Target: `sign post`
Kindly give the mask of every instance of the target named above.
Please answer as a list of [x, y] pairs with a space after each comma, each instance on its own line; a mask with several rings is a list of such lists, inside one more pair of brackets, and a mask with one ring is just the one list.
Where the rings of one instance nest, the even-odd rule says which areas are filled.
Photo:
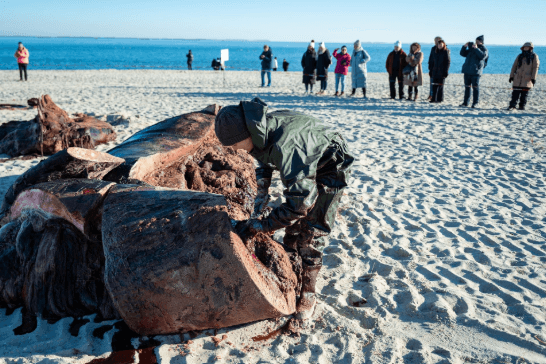
[[[224, 71], [225, 71], [225, 62], [228, 61], [229, 61], [229, 49], [222, 49], [221, 52], [221, 61], [220, 59], [222, 71]], [[225, 89], [225, 73], [223, 72], [223, 86]]]

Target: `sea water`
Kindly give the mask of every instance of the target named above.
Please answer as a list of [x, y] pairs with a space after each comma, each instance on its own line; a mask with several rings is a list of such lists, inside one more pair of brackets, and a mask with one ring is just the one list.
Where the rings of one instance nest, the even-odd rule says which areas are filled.
[[[227, 70], [241, 71], [261, 69], [259, 57], [265, 44], [269, 45], [278, 61], [279, 72], [284, 58], [290, 63], [289, 71], [302, 71], [301, 60], [308, 43], [252, 41], [188, 40], [160, 39], [81, 38], [4, 37], [0, 37], [0, 70], [18, 69], [14, 55], [19, 41], [23, 42], [30, 54], [29, 71], [34, 69], [47, 70], [112, 69], [187, 69], [186, 55], [191, 48], [194, 55], [193, 70], [211, 70], [212, 60], [220, 56], [220, 49], [229, 49], [229, 61], [225, 62]], [[490, 58], [484, 73], [495, 74], [509, 74], [515, 58], [521, 53], [520, 46], [509, 46], [485, 45], [489, 48]], [[390, 44], [363, 43], [363, 48], [371, 55], [371, 60], [367, 65], [368, 72], [385, 72], [385, 64], [387, 56], [394, 47]], [[449, 73], [460, 73], [464, 59], [459, 54], [462, 44], [448, 44], [451, 54], [451, 67]], [[353, 48], [353, 40], [345, 43], [326, 43], [327, 47], [332, 54], [334, 49], [346, 45], [351, 53]], [[424, 71], [428, 71], [428, 56], [433, 45], [421, 43], [425, 57], [423, 65]], [[546, 59], [546, 47], [536, 47], [535, 51], [542, 59]], [[404, 44], [403, 49], [408, 52], [410, 44]], [[545, 74], [544, 67], [538, 73]]]

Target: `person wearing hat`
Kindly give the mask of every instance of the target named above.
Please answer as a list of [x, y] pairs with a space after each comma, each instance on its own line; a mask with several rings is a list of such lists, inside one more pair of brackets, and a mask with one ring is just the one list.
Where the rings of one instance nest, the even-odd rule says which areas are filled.
[[[333, 56], [337, 61], [335, 69], [335, 87], [336, 91], [335, 96], [343, 96], [344, 92], [345, 84], [345, 78], [348, 73], [348, 69], [351, 61], [351, 56], [347, 52], [347, 47], [342, 45], [341, 53], [337, 53], [339, 48], [334, 49]], [[341, 93], [338, 92], [339, 86], [341, 82]]]
[[386, 69], [389, 75], [390, 96], [392, 100], [396, 98], [395, 82], [398, 82], [399, 86], [399, 99], [404, 99], [403, 70], [407, 64], [406, 59], [407, 55], [402, 48], [402, 43], [398, 41], [394, 43], [394, 50], [388, 55], [386, 63]]
[[515, 109], [519, 99], [519, 110], [525, 110], [529, 90], [534, 87], [538, 73], [540, 63], [538, 55], [534, 53], [534, 46], [532, 42], [526, 42], [521, 48], [522, 52], [516, 59], [512, 67], [510, 75], [509, 82], [513, 82], [513, 87], [512, 98], [508, 110]]
[[[429, 65], [429, 75], [431, 70], [431, 65], [432, 59], [436, 53], [437, 45], [438, 47], [438, 41], [443, 40], [442, 37], [438, 36], [434, 38], [434, 44], [435, 44], [432, 48], [430, 52], [428, 63]], [[434, 78], [430, 77], [430, 92], [428, 100], [430, 101], [432, 100], [433, 92], [433, 79]]]
[[315, 76], [317, 61], [317, 56], [316, 52], [314, 48], [314, 43], [309, 43], [306, 51], [302, 57], [301, 63], [303, 70], [303, 82], [305, 85], [305, 90], [306, 95], [312, 94], [313, 90], [313, 86], [315, 83]]
[[362, 88], [363, 93], [363, 97], [366, 98], [367, 78], [367, 68], [366, 63], [372, 59], [367, 52], [362, 48], [360, 40], [356, 40], [354, 44], [354, 48], [353, 53], [351, 57], [351, 67], [352, 91], [351, 96], [354, 96], [357, 88]]
[[18, 44], [18, 48], [14, 55], [14, 56], [17, 60], [18, 65], [20, 74], [20, 81], [23, 81], [23, 73], [24, 75], [24, 80], [27, 81], [27, 67], [29, 63], [29, 53], [28, 51], [20, 41]]
[[320, 86], [320, 90], [316, 95], [323, 95], [325, 92], [327, 87], [328, 73], [328, 69], [332, 62], [331, 60], [331, 56], [329, 51], [326, 47], [324, 42], [321, 42], [319, 48], [317, 59], [317, 79], [319, 79], [321, 84]]
[[429, 61], [429, 75], [433, 83], [433, 96], [430, 102], [433, 103], [439, 103], [443, 102], [444, 94], [444, 86], [446, 78], [448, 77], [451, 60], [450, 51], [447, 47], [444, 40], [440, 39], [437, 44], [433, 57]]
[[489, 56], [487, 48], [484, 45], [484, 35], [477, 37], [475, 43], [467, 42], [462, 48], [460, 52], [461, 56], [466, 58], [462, 68], [462, 72], [464, 75], [464, 81], [465, 87], [464, 100], [460, 107], [469, 107], [471, 91], [472, 90], [473, 99], [472, 108], [477, 108], [479, 103], [479, 87], [480, 79], [484, 69], [487, 65]]
[[[244, 241], [258, 233], [270, 234], [279, 229], [285, 229], [283, 243], [284, 249], [292, 253], [297, 252], [302, 262], [302, 271], [298, 272], [297, 305], [297, 315], [301, 320], [311, 317], [316, 303], [315, 288], [316, 280], [322, 265], [322, 257], [325, 244], [324, 239], [331, 231], [334, 226], [338, 207], [344, 189], [348, 184], [351, 166], [354, 161], [342, 136], [330, 126], [315, 118], [299, 112], [287, 110], [268, 112], [268, 107], [261, 99], [256, 98], [251, 101], [243, 101], [238, 105], [225, 106], [221, 109], [215, 119], [215, 133], [221, 143], [236, 150], [243, 149], [257, 160], [256, 178], [258, 186], [258, 194], [251, 219], [237, 223], [235, 230]], [[260, 219], [253, 217], [260, 216], [262, 211], [267, 210], [268, 191], [274, 169], [278, 171], [284, 187], [285, 202]]]

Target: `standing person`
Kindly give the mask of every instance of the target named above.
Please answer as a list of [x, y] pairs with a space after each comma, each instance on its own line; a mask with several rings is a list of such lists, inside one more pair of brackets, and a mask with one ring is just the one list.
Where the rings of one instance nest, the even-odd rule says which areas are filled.
[[388, 55], [386, 63], [386, 69], [389, 75], [390, 96], [392, 100], [396, 98], [395, 85], [397, 81], [399, 85], [399, 99], [404, 99], [403, 70], [407, 64], [406, 59], [407, 55], [402, 49], [402, 43], [398, 40], [394, 45], [394, 50]]
[[28, 51], [20, 41], [18, 44], [18, 48], [14, 55], [14, 56], [17, 60], [19, 69], [20, 77], [20, 82], [23, 81], [23, 73], [24, 75], [24, 80], [27, 81], [27, 68], [29, 61], [29, 53]]
[[289, 64], [286, 60], [285, 58], [283, 61], [282, 67], [283, 65], [283, 69], [286, 73], [288, 70]]
[[[245, 242], [250, 237], [260, 232], [268, 234], [285, 227], [283, 242], [285, 249], [296, 253], [301, 257], [302, 272], [297, 274], [297, 293], [298, 299], [296, 309], [298, 319], [307, 319], [312, 316], [316, 303], [315, 284], [322, 265], [325, 243], [324, 239], [333, 229], [340, 200], [349, 181], [351, 167], [354, 161], [342, 136], [334, 128], [315, 118], [299, 112], [288, 110], [277, 111], [269, 113], [267, 105], [257, 98], [251, 101], [223, 107], [215, 118], [215, 133], [221, 143], [236, 150], [241, 149], [246, 150], [257, 162], [256, 177], [260, 190], [255, 202], [266, 201], [273, 171], [278, 169], [281, 180], [285, 187], [284, 194], [286, 201], [272, 210], [267, 217], [238, 222], [234, 230]], [[254, 215], [258, 215], [264, 208], [263, 203], [255, 203]]]
[[[444, 39], [441, 38], [443, 37], [438, 36], [434, 38], [434, 42], [435, 44], [432, 48], [430, 52], [428, 63], [429, 63], [429, 72], [430, 74], [431, 66], [431, 62], [433, 55], [434, 54], [435, 54], [438, 44], [439, 41]], [[433, 92], [433, 80], [434, 79], [430, 78], [430, 92], [428, 100], [432, 100]]]
[[[345, 78], [348, 73], [348, 69], [351, 61], [351, 56], [347, 52], [347, 47], [342, 45], [341, 53], [337, 52], [339, 48], [336, 48], [333, 53], [333, 57], [337, 60], [335, 71], [335, 87], [336, 91], [335, 96], [341, 96], [344, 94], [345, 82]], [[339, 86], [341, 82], [341, 93], [338, 92]]]
[[512, 110], [516, 108], [517, 103], [519, 98], [519, 110], [525, 110], [525, 106], [527, 102], [528, 94], [529, 90], [534, 87], [538, 73], [540, 63], [538, 55], [534, 53], [534, 46], [532, 42], [527, 42], [521, 48], [522, 52], [516, 59], [512, 67], [510, 75], [509, 82], [513, 82], [513, 87], [512, 98], [508, 110]]
[[277, 58], [276, 56], [273, 61], [273, 71], [277, 71], [278, 67], [278, 63]]
[[321, 85], [320, 91], [316, 95], [322, 95], [325, 93], [327, 86], [328, 73], [328, 69], [332, 62], [331, 60], [331, 56], [329, 51], [326, 47], [324, 42], [321, 42], [319, 48], [317, 62], [317, 77], [320, 81]]
[[313, 86], [315, 83], [315, 76], [317, 61], [317, 55], [315, 50], [311, 43], [309, 43], [308, 47], [302, 58], [301, 63], [303, 70], [303, 83], [305, 84], [306, 96], [313, 92]]
[[479, 103], [479, 82], [484, 69], [487, 65], [488, 59], [489, 57], [487, 48], [484, 45], [484, 37], [483, 35], [476, 38], [476, 42], [474, 43], [469, 42], [462, 46], [460, 53], [461, 56], [466, 58], [462, 68], [462, 72], [464, 75], [465, 90], [463, 103], [459, 106], [464, 107], [468, 107], [471, 91], [472, 88], [473, 99], [472, 108], [477, 108]]
[[[416, 101], [418, 97], [418, 86], [422, 86], [423, 74], [422, 70], [423, 54], [419, 43], [413, 43], [410, 47], [410, 52], [406, 59], [408, 65], [405, 69], [404, 74], [404, 85], [408, 86], [408, 100], [412, 101]], [[415, 98], [411, 99], [414, 92], [415, 94]]]
[[352, 80], [352, 91], [351, 96], [354, 96], [357, 88], [362, 88], [363, 93], [363, 97], [366, 98], [367, 76], [367, 68], [366, 64], [371, 58], [367, 52], [362, 48], [360, 40], [356, 40], [354, 44], [354, 48], [350, 64], [351, 68]]
[[444, 40], [440, 39], [437, 44], [432, 59], [429, 60], [429, 75], [433, 83], [433, 96], [430, 102], [433, 103], [439, 103], [443, 101], [444, 93], [444, 86], [445, 80], [448, 76], [451, 60], [450, 55], [450, 51], [445, 44]]
[[267, 73], [268, 81], [267, 87], [271, 87], [271, 74], [273, 55], [271, 48], [267, 45], [264, 45], [263, 49], [264, 49], [260, 56], [262, 69], [261, 72], [261, 80], [262, 82], [261, 87], [265, 87], [265, 76]]
[[191, 50], [190, 49], [187, 55], [186, 54], [187, 60], [187, 62], [188, 70], [192, 70], [193, 56], [193, 54]]

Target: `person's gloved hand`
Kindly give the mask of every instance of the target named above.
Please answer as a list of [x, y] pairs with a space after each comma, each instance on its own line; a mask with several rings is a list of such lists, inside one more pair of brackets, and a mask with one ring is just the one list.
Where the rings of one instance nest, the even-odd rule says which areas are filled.
[[240, 221], [235, 227], [235, 231], [243, 241], [247, 240], [252, 236], [260, 232], [265, 232], [263, 224], [261, 220], [254, 219], [250, 219], [245, 221]]
[[254, 202], [254, 210], [250, 218], [258, 218], [262, 216], [267, 209], [270, 198], [270, 195], [268, 194], [269, 188], [271, 184], [271, 178], [262, 178], [257, 181], [257, 195]]
[[511, 76], [509, 79], [509, 83], [512, 83], [513, 82], [513, 78]]
[[432, 71], [429, 72], [429, 77], [432, 78]]
[[532, 79], [531, 81], [534, 86], [536, 82], [536, 79]]

